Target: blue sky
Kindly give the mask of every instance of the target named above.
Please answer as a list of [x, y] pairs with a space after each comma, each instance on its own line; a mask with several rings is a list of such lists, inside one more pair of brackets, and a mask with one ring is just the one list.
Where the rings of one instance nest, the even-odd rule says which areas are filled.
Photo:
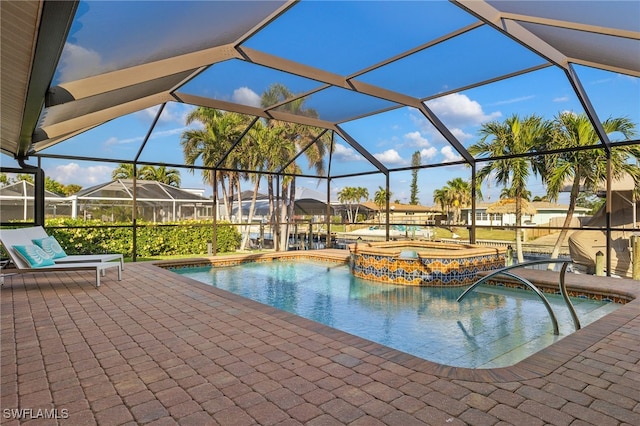
[[[372, 62], [379, 61], [472, 22], [472, 18], [446, 3], [436, 6], [446, 10], [450, 19], [443, 21], [418, 12], [430, 5], [413, 2], [337, 2], [340, 11], [323, 20], [321, 13], [330, 13], [317, 2], [302, 2], [272, 25], [247, 42], [248, 47], [346, 75], [356, 72]], [[414, 96], [429, 97], [466, 85], [477, 79], [491, 78], [541, 63], [541, 59], [483, 26], [462, 37], [408, 58], [386, 69], [374, 70], [357, 79]], [[549, 119], [563, 111], [583, 112], [582, 108], [563, 72], [553, 66], [505, 80], [433, 99], [426, 103], [466, 148], [477, 141], [480, 125], [492, 120], [501, 121], [514, 113], [522, 116], [537, 114]], [[422, 164], [431, 165], [460, 160], [459, 155], [418, 111], [403, 107], [367, 118], [351, 120], [363, 106], [385, 108], [389, 103], [358, 94], [344, 98], [335, 89], [310, 96], [305, 105], [317, 110], [321, 118], [345, 120], [341, 126], [389, 169], [409, 166], [412, 153], [420, 151]], [[148, 35], [159, 31], [153, 27], [139, 29], [139, 40], [133, 39], [124, 25], [113, 34], [110, 45], [95, 27], [92, 13], [103, 7], [102, 27], [111, 19], [134, 20], [150, 11], [133, 2], [115, 2], [126, 9], [117, 11], [102, 3], [89, 3], [89, 8], [83, 7], [63, 55], [56, 78], [60, 81], [90, 74], [108, 66], [111, 56], [119, 52], [135, 57], [135, 50], [149, 48]], [[282, 83], [297, 94], [319, 86], [318, 82], [288, 75], [241, 61], [233, 60], [214, 65], [180, 91], [254, 106], [259, 103], [260, 95], [273, 82]], [[84, 156], [106, 156], [124, 161], [135, 158], [159, 105], [106, 123], [43, 152]], [[638, 78], [577, 66], [577, 73], [600, 118], [625, 116], [640, 125], [640, 83]], [[179, 142], [191, 106], [169, 102], [141, 157], [141, 161], [183, 163]], [[65, 184], [74, 183], [86, 187], [107, 181], [117, 164], [43, 159], [43, 166], [48, 176]], [[419, 172], [419, 198], [422, 204], [431, 205], [433, 191], [454, 177], [470, 178], [470, 169], [463, 165], [424, 169]], [[375, 170], [370, 164], [343, 140], [338, 139], [330, 170], [335, 175]], [[386, 185], [383, 175], [368, 175], [361, 178], [334, 179], [331, 190], [335, 195], [343, 186], [366, 186], [372, 198], [376, 188]], [[410, 172], [391, 173], [392, 199], [408, 202]], [[196, 39], [208, 35], [185, 31], [194, 25], [186, 9], [177, 20], [176, 38]], [[193, 174], [181, 169], [182, 187], [210, 189], [203, 183], [198, 171]], [[297, 184], [325, 192], [325, 182], [301, 177]], [[116, 40], [127, 35], [131, 41], [129, 48], [110, 49]], [[484, 187], [485, 199], [498, 199], [500, 188]], [[540, 182], [532, 180], [529, 188], [534, 195], [543, 195], [544, 189]], [[173, 5], [155, 11], [159, 16], [173, 13]], [[388, 31], [371, 32], [384, 21]], [[11, 166], [13, 161], [2, 155], [3, 165]], [[311, 27], [323, 23], [320, 34]], [[364, 15], [368, 19], [355, 21], [352, 17]], [[177, 40], [172, 40], [172, 49], [179, 49]]]

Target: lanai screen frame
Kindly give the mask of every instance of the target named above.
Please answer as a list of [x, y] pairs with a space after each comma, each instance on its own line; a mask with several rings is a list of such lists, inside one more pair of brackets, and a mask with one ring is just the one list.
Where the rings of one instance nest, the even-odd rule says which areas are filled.
[[[163, 105], [147, 135], [148, 139], [167, 101], [175, 101], [241, 113], [263, 118], [273, 118], [322, 128], [337, 134], [377, 169], [376, 173], [384, 175], [388, 195], [390, 173], [407, 169], [391, 169], [382, 164], [355, 139], [344, 130], [340, 121], [331, 122], [289, 114], [278, 109], [279, 105], [266, 108], [256, 108], [198, 96], [179, 91], [180, 84], [195, 77], [207, 67], [206, 62], [197, 66], [197, 54], [185, 55], [179, 60], [190, 59], [190, 63], [174, 70], [172, 76], [165, 76], [152, 69], [155, 64], [143, 64], [126, 70], [116, 71], [55, 87], [48, 86], [57, 58], [71, 26], [79, 2], [67, 2], [60, 8], [53, 8], [46, 1], [43, 5], [41, 30], [38, 36], [32, 69], [36, 71], [31, 77], [18, 147], [11, 151], [25, 170], [37, 170], [36, 183], [44, 181], [39, 161], [46, 158], [57, 158], [122, 163], [109, 158], [62, 156], [40, 152], [47, 147], [100, 124], [100, 119], [80, 115], [55, 122], [44, 120], [39, 125], [35, 119], [46, 96], [45, 107], [52, 111], [71, 106], [75, 103], [113, 96], [120, 115], [136, 108], [120, 103], [127, 95], [123, 88], [125, 83], [134, 86], [148, 85], [153, 103]], [[639, 69], [619, 67], [612, 63], [597, 64], [585, 59], [568, 57], [550, 44], [529, 32], [527, 26], [549, 24], [551, 28], [567, 28], [637, 40], [639, 32], [626, 29], [612, 29], [582, 22], [572, 23], [564, 20], [518, 13], [518, 4], [511, 2], [505, 10], [499, 10], [496, 2], [458, 0], [451, 3], [477, 18], [477, 22], [367, 68], [358, 73], [345, 77], [308, 66], [298, 64], [243, 46], [254, 34], [296, 6], [296, 2], [285, 2], [234, 42], [209, 51], [219, 61], [236, 58], [313, 79], [329, 86], [341, 87], [391, 102], [399, 107], [410, 106], [422, 114], [463, 158], [462, 162], [421, 166], [421, 169], [454, 164], [468, 164], [474, 184], [477, 165], [497, 158], [474, 158], [426, 104], [430, 98], [415, 98], [366, 84], [356, 78], [363, 73], [382, 66], [481, 26], [493, 28], [546, 60], [544, 64], [452, 90], [452, 93], [505, 79], [537, 69], [552, 66], [562, 70], [598, 134], [601, 144], [592, 148], [604, 149], [609, 159], [611, 149], [617, 146], [640, 143], [637, 139], [614, 144], [610, 141], [576, 72], [574, 64], [600, 66], [604, 69], [640, 76]], [[142, 148], [131, 164], [138, 165], [159, 165], [184, 168], [185, 164], [175, 164], [138, 161]], [[347, 175], [330, 175], [325, 177], [314, 176], [327, 181], [327, 195], [330, 202], [330, 181]], [[70, 130], [51, 132], [52, 127], [69, 126], [74, 120], [80, 123]], [[34, 168], [24, 162], [30, 157], [38, 158], [38, 165]], [[136, 77], [142, 70], [155, 75], [146, 80], [142, 77]], [[389, 235], [389, 202], [387, 202], [386, 221], [387, 239]], [[606, 194], [611, 192], [610, 161]], [[475, 220], [471, 225], [471, 241], [475, 241]], [[475, 217], [475, 192], [472, 196], [472, 217]], [[167, 64], [176, 66], [176, 58], [168, 58]], [[610, 236], [607, 248], [607, 260], [610, 262]], [[609, 236], [611, 231], [610, 217], [606, 229]], [[100, 106], [94, 105], [96, 115], [100, 115]], [[43, 220], [44, 214], [36, 214], [36, 220]], [[214, 170], [210, 168], [194, 166], [193, 169]], [[36, 205], [44, 208], [43, 201], [36, 200]], [[66, 25], [52, 25], [55, 20]], [[172, 88], [163, 90], [168, 85]]]

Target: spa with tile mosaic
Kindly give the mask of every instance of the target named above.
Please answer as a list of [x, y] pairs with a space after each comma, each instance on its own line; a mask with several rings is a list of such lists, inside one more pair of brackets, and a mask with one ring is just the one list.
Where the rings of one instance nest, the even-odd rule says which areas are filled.
[[470, 285], [478, 279], [478, 272], [498, 269], [505, 266], [506, 249], [465, 244], [452, 244], [437, 242], [403, 242], [361, 243], [351, 244], [349, 248], [350, 254], [350, 267], [354, 276], [365, 279], [396, 284], [424, 286], [461, 286]]

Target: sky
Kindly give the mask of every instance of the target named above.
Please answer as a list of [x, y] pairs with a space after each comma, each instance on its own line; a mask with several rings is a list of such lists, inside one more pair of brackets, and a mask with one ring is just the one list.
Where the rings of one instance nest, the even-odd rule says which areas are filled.
[[[363, 74], [356, 79], [413, 96], [431, 98], [426, 104], [466, 148], [478, 141], [478, 131], [485, 122], [502, 121], [515, 113], [522, 117], [533, 114], [549, 119], [564, 111], [584, 112], [563, 71], [553, 66], [476, 88], [459, 90], [445, 96], [435, 97], [476, 81], [492, 78], [525, 68], [542, 64], [544, 60], [485, 26], [395, 63]], [[348, 76], [377, 62], [476, 21], [447, 2], [333, 2], [333, 9], [319, 7], [322, 2], [302, 2], [246, 43], [248, 47]], [[201, 41], [225, 43], [224, 37], [234, 38], [224, 20], [212, 18], [198, 25], [204, 12], [171, 2], [159, 3], [152, 13], [142, 2], [82, 2], [53, 83], [59, 83], [130, 65], [143, 51], [149, 57], [179, 52], [183, 45]], [[392, 103], [341, 89], [329, 89], [305, 98], [305, 106], [315, 109], [321, 119], [342, 121], [341, 127], [389, 169], [410, 166], [412, 153], [419, 151], [423, 165], [435, 165], [461, 160], [460, 156], [419, 111], [402, 106], [365, 118], [354, 118], [370, 108], [385, 109]], [[266, 89], [274, 81], [285, 85], [294, 93], [304, 93], [319, 86], [318, 82], [236, 60], [229, 60], [212, 66], [179, 90], [186, 93], [255, 106]], [[155, 106], [103, 124], [42, 152], [80, 156], [107, 156], [123, 162], [135, 158], [160, 106]], [[640, 79], [578, 65], [574, 67], [600, 119], [627, 116], [640, 127]], [[167, 104], [139, 160], [180, 165], [184, 158], [180, 146], [181, 134], [188, 129], [184, 121], [192, 106], [174, 102]], [[42, 159], [46, 175], [62, 183], [87, 187], [108, 181], [117, 163]], [[461, 165], [421, 169], [418, 174], [419, 200], [422, 205], [433, 205], [432, 193], [455, 177], [470, 179], [470, 168]], [[372, 171], [376, 168], [338, 136], [331, 162], [332, 176]], [[383, 174], [332, 179], [332, 198], [345, 186], [364, 186], [372, 199], [376, 190], [386, 184]], [[391, 200], [409, 202], [411, 172], [392, 172], [390, 178]], [[212, 190], [202, 182], [200, 173], [180, 169], [183, 188], [203, 188], [208, 196]], [[154, 24], [140, 24], [132, 35], [126, 22], [148, 22], [149, 13], [158, 18], [171, 16], [174, 21], [171, 33]], [[299, 178], [296, 184], [324, 192], [327, 186], [323, 179]], [[501, 189], [488, 181], [482, 190], [486, 201], [497, 200]], [[544, 195], [544, 186], [536, 179], [530, 181], [529, 190], [535, 195]], [[212, 12], [221, 6], [219, 2], [206, 2]], [[112, 20], [120, 25], [110, 27], [110, 38], [103, 35]], [[2, 155], [3, 166], [13, 166], [13, 160]], [[447, 13], [448, 20], [436, 19], [437, 12]], [[219, 32], [202, 30], [202, 26], [219, 28]]]

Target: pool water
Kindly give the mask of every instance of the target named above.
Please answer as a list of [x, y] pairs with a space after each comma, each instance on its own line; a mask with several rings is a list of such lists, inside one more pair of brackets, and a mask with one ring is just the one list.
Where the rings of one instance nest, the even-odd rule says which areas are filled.
[[[275, 262], [247, 263], [237, 266], [217, 268], [208, 267], [175, 269], [174, 272], [213, 286], [295, 314], [436, 363], [469, 368], [492, 368], [512, 365], [574, 331], [571, 315], [560, 295], [546, 295], [558, 319], [560, 335], [554, 336], [550, 317], [540, 299], [530, 291], [485, 285], [477, 288], [458, 304], [456, 300], [466, 287], [449, 288], [405, 286], [377, 283], [353, 277], [347, 266], [316, 262]], [[583, 298], [573, 298], [572, 302], [583, 327], [615, 309], [620, 305]]]

